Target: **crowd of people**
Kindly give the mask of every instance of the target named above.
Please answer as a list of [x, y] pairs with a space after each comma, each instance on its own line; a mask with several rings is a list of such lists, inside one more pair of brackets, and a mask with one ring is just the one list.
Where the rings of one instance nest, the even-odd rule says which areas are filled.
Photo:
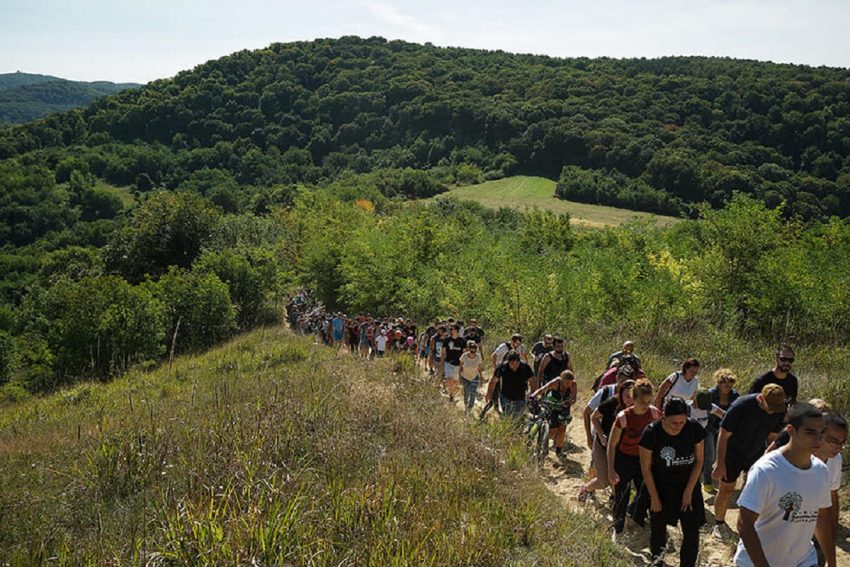
[[[797, 401], [799, 382], [793, 373], [794, 351], [788, 344], [778, 348], [772, 369], [755, 379], [748, 393], [739, 395], [735, 373], [724, 367], [713, 373], [711, 388], [702, 387], [699, 360], [688, 358], [656, 388], [646, 376], [632, 341], [625, 341], [621, 350], [610, 354], [583, 410], [585, 441], [591, 453], [590, 481], [582, 484], [576, 497], [581, 503], [609, 488], [613, 539], [617, 541], [626, 529], [639, 530], [648, 526], [652, 562], [661, 565], [667, 548], [667, 526], [679, 525], [683, 535], [679, 551], [680, 566], [687, 567], [697, 563], [702, 527], [708, 524], [707, 515], [713, 515], [711, 536], [723, 541], [738, 537], [735, 565], [807, 567], [835, 564], [842, 461], [841, 451], [848, 438], [848, 423], [822, 400]], [[415, 324], [402, 318], [347, 317], [340, 313], [327, 313], [305, 298], [297, 305], [291, 301], [291, 325], [301, 333], [316, 333], [325, 344], [346, 348], [361, 357], [382, 357], [388, 354], [415, 356], [451, 402], [462, 392], [463, 408], [468, 415], [474, 407], [484, 380], [483, 330], [474, 320], [436, 320], [420, 331]], [[478, 418], [484, 420], [494, 407], [505, 419], [524, 420], [529, 408], [540, 407], [532, 400], [546, 400], [559, 409], [549, 416], [556, 457], [565, 455], [566, 432], [578, 394], [572, 359], [561, 336], [545, 335], [526, 352], [523, 337], [517, 333], [504, 342], [497, 342], [487, 361], [492, 369]], [[726, 523], [728, 504], [740, 478], [745, 483], [738, 499], [737, 537]], [[705, 495], [714, 495], [713, 514], [707, 511]], [[627, 528], [627, 518], [635, 527]]]

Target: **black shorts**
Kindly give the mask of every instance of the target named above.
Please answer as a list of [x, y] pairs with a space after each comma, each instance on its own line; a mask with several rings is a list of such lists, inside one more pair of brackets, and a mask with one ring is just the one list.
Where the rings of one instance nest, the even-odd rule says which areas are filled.
[[747, 463], [739, 458], [731, 457], [727, 454], [725, 461], [726, 467], [726, 475], [723, 480], [723, 482], [732, 484], [736, 483], [741, 474], [747, 472], [753, 463], [751, 462]]

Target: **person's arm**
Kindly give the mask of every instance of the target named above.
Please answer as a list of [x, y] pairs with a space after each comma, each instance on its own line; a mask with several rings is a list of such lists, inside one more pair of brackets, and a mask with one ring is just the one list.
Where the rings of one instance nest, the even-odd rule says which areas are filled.
[[726, 476], [726, 468], [725, 464], [726, 460], [726, 454], [729, 438], [731, 437], [732, 433], [721, 426], [719, 430], [719, 435], [717, 440], [716, 459], [712, 474], [712, 478], [722, 481]]
[[465, 357], [466, 359], [466, 354], [463, 354], [460, 358], [460, 362], [458, 372], [459, 376], [463, 376], [464, 362]]
[[831, 490], [831, 498], [832, 506], [830, 507], [831, 525], [833, 532], [833, 539], [837, 542], [837, 532], [839, 524], [840, 498], [839, 497], [838, 490]]
[[688, 482], [683, 493], [681, 505], [681, 511], [684, 512], [691, 509], [693, 494], [697, 483], [701, 475], [704, 461], [704, 441], [700, 441], [694, 445], [695, 453], [695, 459]]
[[540, 397], [548, 391], [551, 390], [557, 379], [555, 379], [542, 386], [531, 393], [529, 397], [535, 398]]
[[537, 371], [537, 376], [540, 377], [544, 376], [544, 372], [550, 361], [551, 357], [548, 353], [541, 359], [541, 361]]
[[742, 541], [749, 557], [754, 567], [770, 567], [765, 554], [764, 549], [755, 528], [755, 523], [760, 515], [744, 507], [740, 507], [737, 528]]
[[585, 407], [583, 411], [583, 416], [584, 426], [586, 434], [586, 438], [588, 449], [592, 450], [593, 446], [593, 441], [591, 431], [591, 414], [596, 412], [593, 411], [588, 403]]
[[438, 369], [439, 375], [444, 378], [445, 375], [445, 362], [447, 354], [447, 349], [444, 341], [442, 349], [441, 347], [440, 365]]
[[496, 386], [499, 382], [499, 377], [494, 374], [489, 382], [488, 387], [487, 393], [485, 397], [485, 403], [489, 403], [491, 400]]
[[670, 389], [672, 385], [670, 379], [666, 378], [659, 387], [655, 400], [655, 407], [663, 410], [663, 401], [666, 394]]
[[662, 512], [662, 503], [654, 479], [652, 472], [652, 451], [640, 445], [639, 450], [640, 465], [643, 477], [644, 484], [650, 497], [650, 512], [657, 513]]
[[[590, 418], [592, 422], [594, 428], [600, 440], [601, 446], [607, 447], [608, 439], [602, 428], [602, 415], [598, 408], [594, 410]], [[590, 437], [589, 428], [588, 430], [588, 438], [590, 439], [591, 449], [592, 447], [592, 438]]]
[[497, 352], [498, 354], [500, 347], [501, 349], [501, 345], [495, 349], [491, 355], [491, 360], [493, 368], [495, 369], [497, 365]]
[[826, 559], [826, 567], [834, 567], [837, 565], [836, 560], [836, 548], [835, 531], [832, 523], [833, 519], [833, 515], [831, 510], [835, 508], [834, 504], [829, 508], [819, 508], [815, 532], [815, 536]]
[[571, 390], [569, 404], [570, 406], [576, 403], [577, 401], [577, 385], [575, 380], [572, 380], [570, 390]]
[[609, 482], [613, 486], [619, 483], [619, 476], [616, 472], [614, 466], [616, 449], [622, 435], [622, 431], [615, 422], [610, 433], [607, 449], [608, 470]]

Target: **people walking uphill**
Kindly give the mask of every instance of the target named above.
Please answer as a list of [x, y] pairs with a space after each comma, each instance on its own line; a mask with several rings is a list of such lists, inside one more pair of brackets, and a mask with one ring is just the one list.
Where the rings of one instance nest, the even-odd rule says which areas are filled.
[[695, 567], [698, 555], [700, 527], [705, 523], [704, 503], [699, 483], [703, 461], [705, 429], [692, 418], [688, 418], [688, 407], [684, 399], [673, 396], [666, 401], [661, 421], [649, 424], [643, 432], [640, 442], [640, 462], [644, 486], [649, 498], [650, 522], [650, 549], [653, 563], [660, 566], [667, 543], [667, 527], [681, 523], [683, 538], [680, 548], [680, 567]]
[[493, 398], [496, 387], [500, 389], [499, 402], [505, 415], [511, 417], [518, 418], [522, 416], [525, 410], [526, 402], [526, 396], [530, 389], [532, 383], [533, 373], [531, 368], [526, 362], [522, 361], [520, 354], [513, 350], [508, 352], [503, 362], [495, 368], [489, 384], [485, 402], [489, 402]]
[[466, 351], [460, 358], [460, 376], [462, 381], [464, 405], [465, 413], [468, 414], [474, 405], [479, 385], [481, 379], [483, 359], [479, 350], [479, 346], [475, 341], [471, 339], [467, 341], [467, 347]]
[[493, 369], [504, 361], [508, 352], [512, 350], [518, 353], [523, 361], [528, 362], [524, 351], [523, 338], [521, 334], [516, 333], [512, 335], [510, 342], [501, 343], [493, 352], [491, 356]]
[[563, 455], [567, 424], [572, 420], [571, 407], [577, 400], [577, 387], [574, 374], [571, 370], [564, 370], [559, 376], [548, 382], [531, 394], [529, 398], [540, 399], [560, 408], [550, 414], [550, 436], [555, 440], [556, 454], [559, 458]]
[[[710, 391], [706, 389], [700, 389], [696, 394], [693, 401], [687, 403], [690, 409], [690, 417], [700, 425], [706, 432], [706, 440], [708, 437], [708, 432], [709, 424], [712, 419], [721, 420], [726, 412], [712, 402], [712, 395]], [[701, 478], [703, 484], [711, 485], [712, 481], [711, 475], [715, 459], [716, 447], [709, 448], [706, 443], [704, 447], [703, 471]]]
[[606, 362], [606, 368], [611, 368], [614, 359], [621, 360], [626, 356], [631, 357], [637, 361], [635, 366], [640, 367], [640, 359], [634, 352], [634, 342], [630, 340], [626, 340], [623, 345], [621, 350], [613, 353], [609, 356]]
[[699, 362], [693, 358], [688, 358], [682, 363], [681, 370], [671, 374], [663, 381], [659, 387], [655, 402], [656, 407], [662, 408], [666, 400], [673, 396], [680, 397], [685, 400], [693, 400], [699, 388], [699, 381], [698, 374], [700, 366]]
[[553, 349], [553, 343], [554, 337], [550, 334], [545, 334], [542, 339], [534, 344], [531, 348], [532, 362], [532, 366], [535, 377], [535, 387], [539, 388], [541, 384], [537, 377], [540, 375], [538, 373], [540, 364], [544, 356]]
[[[612, 427], [607, 446], [608, 474], [610, 483], [615, 487], [613, 512], [614, 526], [613, 540], [624, 531], [627, 509], [631, 506], [633, 520], [640, 525], [645, 525], [646, 503], [642, 493], [642, 485], [643, 481], [639, 456], [639, 443], [644, 429], [651, 423], [661, 418], [661, 412], [652, 405], [654, 390], [652, 383], [645, 379], [641, 379], [636, 382], [634, 390], [634, 405], [619, 412]], [[631, 484], [635, 485], [635, 501], [630, 506], [629, 499]]]
[[759, 393], [766, 384], [776, 384], [782, 387], [786, 397], [786, 404], [789, 409], [796, 402], [798, 395], [798, 378], [790, 371], [795, 359], [794, 351], [789, 345], [783, 344], [776, 351], [775, 365], [771, 370], [760, 376], [753, 382], [749, 394]]
[[444, 342], [441, 359], [442, 365], [442, 370], [446, 389], [449, 395], [449, 400], [453, 402], [458, 390], [459, 386], [458, 382], [461, 357], [466, 347], [466, 342], [460, 335], [460, 325], [456, 323], [451, 326], [449, 337]]
[[760, 393], [742, 396], [733, 403], [721, 421], [717, 445], [717, 457], [712, 476], [715, 480], [720, 481], [720, 487], [715, 499], [715, 526], [712, 533], [715, 538], [724, 539], [730, 535], [725, 520], [728, 502], [739, 476], [747, 471], [763, 453], [767, 444], [782, 429], [785, 410], [785, 394], [781, 387], [775, 384], [767, 384]]
[[481, 343], [485, 334], [483, 329], [478, 326], [476, 319], [470, 319], [469, 325], [464, 329], [462, 335], [464, 339], [468, 341], [471, 340], [480, 346]]
[[[725, 413], [739, 396], [734, 387], [738, 377], [728, 368], [719, 368], [713, 375], [715, 385], [709, 389], [712, 405], [717, 407]], [[703, 489], [712, 494], [716, 489], [716, 480], [711, 476], [716, 459], [717, 440], [719, 435], [721, 417], [711, 414], [708, 419], [706, 430], [704, 470], [707, 474], [703, 479]]]
[[738, 528], [740, 536], [734, 561], [736, 565], [743, 567], [777, 565], [792, 567], [812, 567], [818, 565], [816, 552], [811, 540], [814, 534], [823, 551], [827, 567], [836, 567], [836, 548], [831, 522], [831, 501], [828, 466], [812, 455], [821, 445], [827, 428], [822, 412], [809, 403], [800, 403], [791, 408], [786, 428], [790, 437], [789, 443], [777, 450], [766, 453], [750, 468], [747, 481], [738, 500], [739, 510]]
[[429, 371], [439, 377], [439, 384], [442, 385], [443, 378], [443, 374], [440, 367], [442, 366], [444, 344], [447, 338], [447, 328], [443, 325], [439, 325], [435, 334], [431, 339], [429, 347]]

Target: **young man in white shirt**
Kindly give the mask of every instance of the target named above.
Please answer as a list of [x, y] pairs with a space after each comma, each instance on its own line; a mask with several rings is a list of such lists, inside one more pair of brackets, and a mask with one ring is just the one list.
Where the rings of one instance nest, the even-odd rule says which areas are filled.
[[786, 428], [790, 436], [788, 444], [759, 458], [749, 471], [747, 482], [738, 500], [739, 510], [738, 528], [740, 539], [735, 557], [735, 565], [745, 567], [816, 567], [818, 563], [815, 549], [812, 543], [812, 535], [816, 536], [825, 556], [827, 567], [837, 567], [834, 534], [832, 528], [831, 499], [828, 467], [820, 460], [813, 457], [813, 452], [821, 446], [827, 428], [822, 412], [810, 404], [799, 403], [790, 410]]

